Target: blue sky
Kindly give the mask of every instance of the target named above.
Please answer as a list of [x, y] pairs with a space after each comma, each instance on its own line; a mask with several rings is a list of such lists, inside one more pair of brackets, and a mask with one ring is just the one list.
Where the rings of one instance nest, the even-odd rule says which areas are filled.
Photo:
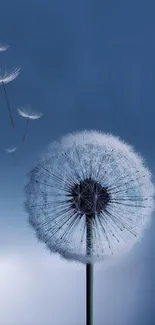
[[[83, 266], [61, 260], [58, 256], [51, 255], [45, 250], [44, 245], [38, 244], [34, 234], [27, 224], [27, 217], [23, 208], [24, 193], [23, 188], [26, 181], [26, 175], [50, 142], [69, 132], [86, 129], [95, 129], [121, 136], [124, 140], [132, 145], [145, 157], [148, 166], [154, 174], [155, 152], [154, 148], [155, 130], [154, 125], [155, 111], [155, 1], [137, 0], [124, 1], [78, 0], [32, 1], [6, 0], [1, 3], [0, 22], [0, 42], [10, 45], [9, 50], [0, 56], [0, 66], [9, 70], [16, 67], [22, 67], [21, 75], [14, 81], [6, 86], [15, 119], [15, 131], [11, 127], [2, 89], [0, 92], [0, 105], [1, 109], [0, 128], [0, 210], [0, 325], [51, 325], [84, 325], [84, 289], [85, 271]], [[155, 270], [154, 245], [154, 218], [152, 218], [152, 225], [145, 235], [141, 244], [136, 246], [132, 252], [106, 269], [104, 265], [96, 266], [95, 273], [95, 325], [146, 325], [153, 325], [155, 317], [154, 305], [155, 301], [155, 291], [154, 278]], [[30, 121], [29, 130], [25, 144], [20, 143], [25, 122], [17, 113], [17, 107], [31, 104], [34, 109], [45, 114], [39, 121]], [[19, 147], [14, 157], [5, 153], [6, 148], [14, 145]]]

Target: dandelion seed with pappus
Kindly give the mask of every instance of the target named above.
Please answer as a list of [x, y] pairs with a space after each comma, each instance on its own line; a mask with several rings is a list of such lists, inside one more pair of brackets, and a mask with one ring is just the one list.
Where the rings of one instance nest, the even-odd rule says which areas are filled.
[[14, 148], [7, 148], [6, 151], [8, 153], [14, 153], [17, 149], [17, 147], [12, 147]]
[[14, 121], [9, 100], [6, 89], [5, 84], [6, 84], [12, 81], [17, 78], [20, 72], [20, 70], [21, 69], [18, 68], [14, 69], [11, 73], [7, 73], [5, 70], [4, 74], [0, 74], [0, 85], [2, 85], [4, 93], [6, 99], [7, 107], [9, 111], [10, 119], [13, 129], [14, 127]]
[[43, 114], [41, 113], [34, 112], [29, 106], [25, 108], [19, 108], [17, 109], [20, 116], [27, 119], [26, 122], [25, 128], [22, 139], [22, 142], [26, 141], [25, 140], [28, 128], [28, 124], [29, 120], [35, 120], [40, 118]]
[[9, 47], [10, 46], [6, 45], [0, 44], [0, 52], [2, 52], [6, 51]]
[[151, 174], [145, 166], [141, 157], [134, 151], [132, 147], [126, 144], [118, 138], [111, 135], [95, 131], [84, 131], [63, 137], [59, 142], [55, 142], [49, 146], [48, 151], [33, 170], [29, 173], [29, 180], [25, 190], [26, 194], [25, 208], [29, 215], [29, 223], [34, 229], [39, 240], [45, 243], [51, 252], [56, 252], [67, 259], [80, 261], [86, 265], [86, 325], [93, 325], [93, 264], [98, 260], [105, 260], [108, 256], [121, 254], [132, 247], [134, 243], [140, 239], [144, 230], [148, 226], [154, 205], [153, 199], [154, 191], [154, 187], [151, 181]]

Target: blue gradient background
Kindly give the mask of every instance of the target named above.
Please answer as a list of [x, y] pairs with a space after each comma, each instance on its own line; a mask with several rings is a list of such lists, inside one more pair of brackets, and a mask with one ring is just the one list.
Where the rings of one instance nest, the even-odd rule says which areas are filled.
[[[0, 55], [0, 66], [10, 69], [18, 66], [22, 67], [22, 74], [14, 81], [6, 86], [15, 117], [16, 128], [12, 131], [3, 94], [0, 89], [0, 233], [0, 325], [84, 325], [85, 301], [85, 270], [83, 266], [64, 261], [46, 251], [44, 245], [38, 244], [33, 231], [29, 228], [23, 206], [24, 195], [23, 188], [26, 181], [26, 174], [44, 151], [49, 142], [68, 132], [91, 128], [118, 135], [131, 144], [144, 156], [150, 169], [154, 172], [155, 152], [154, 148], [155, 130], [154, 124], [155, 114], [155, 1], [132, 0], [128, 1], [120, 0], [103, 1], [99, 0], [56, 0], [52, 1], [42, 0], [6, 0], [0, 2], [0, 42], [10, 44], [10, 50]], [[155, 321], [155, 284], [154, 280], [155, 270], [155, 234], [154, 230], [155, 222], [153, 216], [151, 227], [145, 234], [143, 241], [134, 248], [130, 253], [107, 268], [102, 264], [95, 267], [95, 325], [153, 325]], [[43, 112], [44, 116], [39, 121], [32, 121], [25, 144], [20, 145], [25, 122], [16, 112], [18, 106], [30, 104], [35, 110]], [[14, 156], [5, 153], [5, 148], [18, 144], [19, 149]]]

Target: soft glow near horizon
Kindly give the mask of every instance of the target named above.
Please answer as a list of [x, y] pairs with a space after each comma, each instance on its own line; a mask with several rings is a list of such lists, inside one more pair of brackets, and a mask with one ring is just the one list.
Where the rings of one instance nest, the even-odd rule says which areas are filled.
[[[49, 325], [49, 318], [52, 317], [55, 325], [61, 324], [63, 317], [61, 313], [59, 313], [60, 307], [64, 308], [66, 299], [70, 305], [74, 300], [74, 306], [71, 312], [69, 312], [69, 304], [65, 309], [68, 315], [66, 318], [66, 324], [73, 324], [79, 312], [77, 305], [80, 305], [80, 314], [84, 313], [84, 307], [81, 309], [81, 298], [84, 304], [84, 281], [85, 273], [81, 266], [76, 266], [73, 262], [71, 267], [70, 263], [64, 263], [57, 257], [52, 257], [49, 253], [38, 251], [37, 255], [37, 251], [31, 253], [30, 251], [26, 252], [22, 255], [21, 251], [17, 253], [11, 253], [1, 254], [0, 259], [0, 324], [11, 325], [15, 323], [18, 325], [30, 325], [33, 323], [40, 325], [44, 324]], [[81, 285], [77, 286], [77, 281], [80, 281]], [[47, 303], [44, 305], [45, 299]], [[71, 292], [75, 290], [74, 294]]]
[[[17, 325], [30, 325], [34, 324], [41, 325], [50, 325], [51, 320], [55, 325], [79, 325], [83, 321], [85, 313], [85, 269], [83, 265], [72, 262], [67, 262], [59, 257], [51, 254], [36, 245], [26, 250], [14, 248], [14, 252], [9, 251], [0, 255], [0, 324], [11, 325], [15, 323]], [[134, 258], [128, 254], [129, 261], [126, 256], [126, 260], [114, 260], [113, 265], [109, 265], [108, 269], [101, 264], [95, 265], [94, 291], [95, 296], [95, 314], [96, 324], [99, 324], [100, 319], [108, 325], [126, 325], [135, 312], [136, 304], [139, 299], [138, 294], [141, 283], [141, 273], [143, 270], [139, 262], [135, 265]]]

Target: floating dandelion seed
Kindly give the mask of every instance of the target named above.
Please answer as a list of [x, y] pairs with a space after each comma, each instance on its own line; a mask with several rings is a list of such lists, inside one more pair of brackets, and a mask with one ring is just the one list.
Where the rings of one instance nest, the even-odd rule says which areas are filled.
[[6, 51], [9, 47], [8, 45], [4, 45], [0, 44], [0, 52], [2, 52]]
[[17, 149], [17, 147], [12, 147], [14, 148], [9, 148], [5, 150], [7, 153], [14, 153]]
[[18, 148], [16, 147], [12, 147], [5, 149], [5, 151], [9, 156], [9, 158], [11, 154], [11, 160], [14, 166], [16, 166], [16, 159], [15, 161], [16, 152]]
[[3, 75], [1, 73], [0, 78], [0, 84], [6, 84], [12, 81], [17, 78], [20, 72], [20, 68], [17, 68], [15, 69], [10, 73], [5, 72]]
[[114, 254], [116, 255], [129, 249], [137, 240], [141, 238], [143, 231], [148, 225], [153, 207], [153, 202], [154, 188], [151, 182], [151, 177], [150, 173], [143, 163], [142, 159], [131, 147], [112, 135], [104, 134], [94, 131], [77, 133], [63, 137], [59, 143], [55, 142], [50, 146], [46, 155], [40, 161], [36, 167], [30, 172], [28, 185], [26, 187], [26, 197], [25, 208], [29, 215], [29, 223], [35, 229], [37, 237], [47, 245], [51, 252], [57, 252], [67, 259], [77, 260], [86, 264], [86, 299], [87, 303], [86, 316], [86, 325], [93, 324], [93, 308], [92, 304], [93, 290], [93, 263], [98, 260], [103, 260], [108, 256]]
[[29, 107], [25, 107], [27, 108], [19, 108], [17, 109], [20, 116], [22, 116], [22, 117], [27, 119], [24, 132], [22, 140], [23, 143], [25, 140], [25, 139], [27, 132], [28, 128], [28, 124], [29, 120], [34, 120], [38, 119], [44, 114], [40, 113], [39, 113], [32, 111], [33, 110]]
[[12, 114], [10, 105], [8, 97], [6, 90], [5, 84], [6, 84], [12, 81], [17, 78], [20, 72], [20, 68], [17, 68], [15, 69], [10, 73], [5, 72], [2, 76], [2, 74], [0, 74], [0, 84], [2, 85], [6, 100], [8, 110], [9, 110], [10, 119], [13, 129], [14, 127], [14, 121], [13, 116]]

